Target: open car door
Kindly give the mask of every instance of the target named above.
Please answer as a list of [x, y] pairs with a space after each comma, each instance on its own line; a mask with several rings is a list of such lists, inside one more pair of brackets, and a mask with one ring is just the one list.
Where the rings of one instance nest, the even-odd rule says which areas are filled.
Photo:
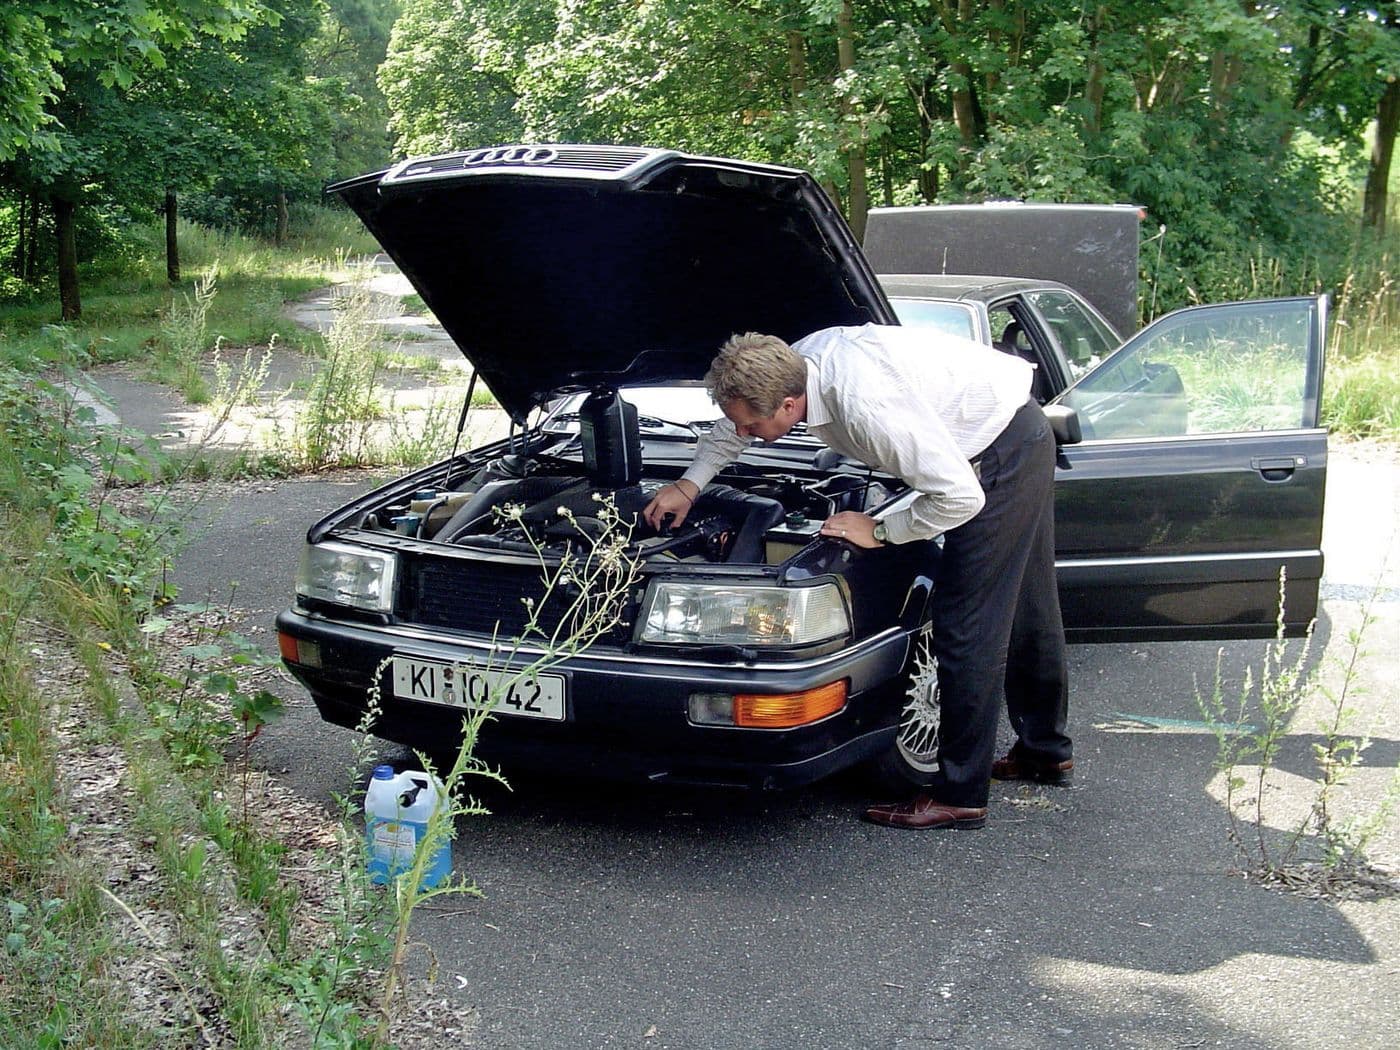
[[1327, 450], [1327, 432], [1319, 427], [1326, 300], [1320, 296], [1213, 305], [1177, 311], [1151, 324], [1055, 400], [1077, 412], [1084, 440], [1060, 448], [1056, 490], [1057, 565], [1067, 636], [1074, 641], [1268, 636], [1276, 630], [1282, 573], [1284, 614], [1289, 634], [1302, 632], [1315, 616], [1323, 561], [1321, 538]]

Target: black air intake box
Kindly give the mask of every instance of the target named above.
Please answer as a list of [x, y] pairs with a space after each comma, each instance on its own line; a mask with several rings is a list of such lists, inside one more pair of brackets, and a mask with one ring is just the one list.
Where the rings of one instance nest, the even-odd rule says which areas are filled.
[[622, 399], [616, 391], [602, 390], [590, 394], [580, 407], [579, 418], [584, 465], [590, 482], [597, 487], [618, 488], [637, 484], [641, 476], [641, 446], [636, 407]]

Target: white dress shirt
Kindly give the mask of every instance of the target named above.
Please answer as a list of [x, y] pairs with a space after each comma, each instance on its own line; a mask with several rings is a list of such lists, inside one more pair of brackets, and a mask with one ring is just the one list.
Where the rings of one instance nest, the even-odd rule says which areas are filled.
[[[981, 511], [986, 499], [969, 461], [986, 449], [1029, 398], [1033, 367], [1021, 359], [985, 345], [926, 328], [869, 324], [820, 330], [792, 344], [807, 363], [806, 422], [809, 432], [835, 451], [905, 481], [918, 495], [907, 507], [884, 518], [891, 543], [928, 538], [963, 524]], [[702, 488], [752, 442], [739, 435], [727, 417], [700, 439], [693, 463], [683, 476]]]

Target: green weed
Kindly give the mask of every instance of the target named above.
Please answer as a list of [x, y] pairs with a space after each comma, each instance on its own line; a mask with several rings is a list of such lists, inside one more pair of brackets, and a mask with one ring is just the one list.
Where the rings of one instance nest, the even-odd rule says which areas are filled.
[[208, 314], [217, 292], [219, 265], [216, 259], [197, 280], [192, 293], [181, 293], [162, 317], [160, 328], [161, 340], [153, 361], [153, 370], [159, 380], [181, 391], [190, 402], [198, 404], [208, 400], [208, 389], [200, 370], [202, 356], [211, 344], [208, 328]]
[[373, 323], [377, 311], [376, 301], [363, 282], [356, 282], [337, 300], [338, 316], [325, 338], [326, 356], [299, 407], [290, 437], [291, 452], [302, 468], [313, 470], [331, 466], [367, 465], [375, 460], [372, 451], [372, 424], [384, 417], [385, 408], [378, 380], [382, 367], [378, 333]]
[[[1334, 811], [1335, 797], [1361, 763], [1370, 741], [1352, 704], [1358, 691], [1363, 637], [1374, 621], [1370, 602], [1364, 607], [1360, 624], [1348, 634], [1334, 684], [1325, 683], [1310, 660], [1313, 637], [1311, 628], [1296, 653], [1284, 637], [1284, 577], [1281, 573], [1276, 637], [1267, 645], [1257, 674], [1250, 667], [1234, 702], [1226, 701], [1219, 663], [1212, 693], [1197, 700], [1217, 739], [1216, 769], [1224, 776], [1228, 836], [1245, 873], [1268, 884], [1310, 891], [1330, 892], [1355, 887], [1386, 893], [1400, 892], [1400, 883], [1374, 869], [1367, 854], [1372, 841], [1387, 825], [1400, 801], [1400, 771], [1395, 774], [1382, 798], [1361, 815], [1339, 820]], [[1316, 770], [1308, 785], [1310, 799], [1305, 814], [1280, 835], [1269, 830], [1276, 823], [1274, 778], [1296, 717], [1308, 705], [1320, 700], [1324, 714], [1311, 750]]]
[[[0, 480], [9, 495], [0, 512], [8, 541], [0, 551], [0, 568], [11, 582], [0, 605], [0, 788], [0, 946], [0, 1046], [168, 1046], [173, 1034], [157, 1030], [162, 1019], [131, 1013], [120, 983], [106, 979], [121, 955], [140, 954], [164, 972], [190, 1028], [173, 1038], [212, 1041], [203, 1010], [214, 1009], [233, 1028], [240, 1045], [259, 1046], [290, 1037], [282, 1010], [290, 974], [332, 965], [317, 944], [298, 943], [299, 897], [282, 869], [283, 847], [260, 831], [247, 799], [249, 748], [281, 704], [243, 676], [267, 664], [254, 644], [214, 625], [185, 647], [184, 673], [169, 673], [155, 656], [159, 629], [137, 630], [167, 598], [162, 576], [172, 533], [146, 501], [114, 500], [112, 495], [164, 473], [158, 449], [131, 449], [118, 434], [90, 427], [93, 413], [76, 399], [74, 386], [0, 368]], [[131, 792], [132, 815], [157, 863], [158, 880], [130, 904], [101, 886], [69, 830], [74, 821], [58, 791], [60, 747], [50, 726], [65, 713], [51, 687], [38, 689], [27, 655], [59, 648], [69, 653], [82, 674], [72, 675], [84, 746], [113, 748], [123, 756], [116, 769]], [[351, 976], [315, 1008], [327, 1008], [342, 1033], [357, 1030], [362, 970], [345, 969]], [[224, 935], [223, 921], [233, 900], [254, 908], [265, 946], [241, 953]], [[166, 962], [160, 937], [145, 925], [140, 913], [164, 902], [178, 926], [180, 965]], [[137, 695], [124, 695], [113, 672], [119, 666], [132, 675]], [[232, 777], [225, 763], [225, 745], [237, 742], [242, 759]], [[140, 932], [136, 940], [112, 935], [119, 914]], [[373, 938], [351, 929], [341, 940], [373, 945]]]

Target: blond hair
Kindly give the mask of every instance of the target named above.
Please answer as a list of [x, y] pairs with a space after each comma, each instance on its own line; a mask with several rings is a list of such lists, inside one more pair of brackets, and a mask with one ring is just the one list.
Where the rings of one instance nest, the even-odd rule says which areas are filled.
[[785, 398], [801, 396], [806, 390], [806, 365], [801, 357], [780, 337], [751, 332], [732, 336], [720, 349], [705, 377], [706, 389], [720, 407], [738, 399], [746, 402], [756, 415], [766, 418], [775, 414]]

